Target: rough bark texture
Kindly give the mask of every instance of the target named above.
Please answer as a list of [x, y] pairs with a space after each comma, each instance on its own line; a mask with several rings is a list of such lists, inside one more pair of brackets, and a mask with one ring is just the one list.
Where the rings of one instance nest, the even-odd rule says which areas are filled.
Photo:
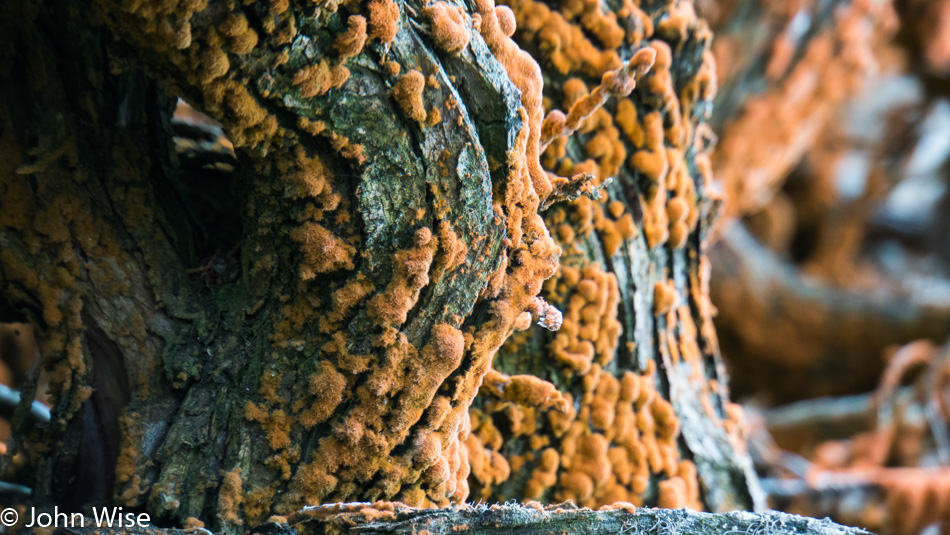
[[628, 509], [598, 510], [563, 508], [555, 506], [546, 508], [515, 505], [450, 508], [435, 510], [396, 510], [379, 518], [373, 518], [373, 510], [331, 513], [332, 506], [308, 508], [291, 520], [303, 533], [320, 533], [348, 532], [357, 533], [417, 533], [424, 530], [434, 533], [450, 533], [459, 531], [455, 526], [468, 526], [464, 531], [479, 534], [505, 533], [520, 534], [565, 533], [606, 534], [655, 534], [659, 535], [685, 533], [704, 535], [715, 534], [789, 533], [810, 534], [867, 534], [864, 530], [840, 526], [829, 521], [807, 518], [773, 511], [757, 513], [743, 511], [717, 514], [702, 513], [680, 509]]
[[[680, 509], [618, 509], [594, 511], [586, 509], [513, 505], [447, 507], [438, 509], [376, 508], [370, 503], [310, 507], [297, 514], [286, 523], [269, 522], [259, 527], [257, 533], [266, 535], [368, 533], [413, 534], [421, 533], [444, 534], [463, 532], [475, 535], [502, 534], [520, 534], [527, 535], [557, 533], [655, 535], [668, 535], [686, 533], [701, 535], [724, 534], [759, 534], [860, 535], [870, 533], [860, 529], [844, 527], [830, 522], [772, 511], [760, 513], [742, 511], [716, 514], [703, 513]], [[62, 535], [122, 534], [124, 530], [87, 527], [63, 529], [53, 532]], [[182, 535], [195, 530], [162, 529], [136, 529], [143, 535]]]
[[[485, 0], [429, 8], [421, 3], [153, 2], [96, 1], [89, 5], [50, 0], [3, 3], [0, 32], [0, 313], [36, 325], [55, 403], [50, 425], [28, 427], [29, 389], [16, 418], [22, 448], [35, 457], [34, 499], [40, 506], [113, 503], [149, 512], [157, 523], [175, 525], [200, 518], [216, 531], [239, 532], [309, 504], [383, 499], [430, 507], [471, 499], [573, 499], [586, 506], [620, 501], [719, 510], [762, 507], [741, 434], [741, 415], [729, 402], [711, 316], [705, 243], [720, 201], [710, 192], [709, 137], [702, 120], [715, 90], [709, 30], [685, 2], [608, 3], [579, 18], [527, 1], [502, 9]], [[170, 145], [170, 95], [181, 96], [221, 122], [238, 155], [234, 184], [199, 184], [183, 179]], [[609, 197], [538, 211], [571, 182], [541, 170], [541, 163], [565, 176], [591, 172]], [[542, 161], [544, 107], [590, 115], [574, 136], [552, 142]], [[557, 57], [594, 47], [586, 37], [560, 51], [550, 41], [567, 38], [578, 24], [593, 25], [606, 50], [575, 58]], [[539, 321], [555, 327], [557, 314], [538, 294], [566, 312], [563, 330], [554, 336], [531, 326]], [[598, 111], [587, 85], [593, 94], [626, 97]], [[537, 64], [510, 39], [514, 36], [545, 65], [545, 90]], [[210, 258], [214, 278], [188, 272]], [[645, 49], [656, 60], [647, 76], [639, 66]], [[619, 67], [628, 59], [638, 72], [600, 76]], [[639, 83], [627, 98], [621, 88], [631, 80]], [[469, 411], [481, 387], [472, 430]], [[500, 350], [512, 333], [529, 329]]]

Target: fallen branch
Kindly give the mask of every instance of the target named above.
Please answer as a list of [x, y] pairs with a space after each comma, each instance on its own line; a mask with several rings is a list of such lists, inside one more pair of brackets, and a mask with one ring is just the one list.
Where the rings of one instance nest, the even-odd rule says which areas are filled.
[[571, 504], [542, 507], [537, 504], [521, 505], [465, 506], [437, 509], [415, 509], [398, 506], [382, 507], [378, 504], [365, 503], [321, 506], [307, 508], [290, 518], [291, 526], [318, 533], [339, 531], [354, 533], [387, 533], [391, 534], [430, 533], [511, 534], [568, 533], [607, 534], [671, 534], [678, 533], [707, 534], [782, 533], [813, 534], [861, 534], [869, 532], [838, 525], [826, 519], [820, 520], [777, 512], [756, 513], [741, 511], [717, 514], [703, 513], [681, 509], [653, 509], [628, 507], [596, 510], [577, 508]]
[[[21, 400], [20, 392], [5, 385], [0, 384], [0, 418], [8, 419], [12, 419], [16, 408], [19, 404]], [[50, 421], [50, 409], [38, 401], [33, 401], [30, 408], [29, 416], [35, 423], [45, 423]]]
[[[886, 364], [879, 356], [887, 346], [922, 339], [941, 340], [946, 338], [950, 321], [950, 305], [934, 299], [935, 289], [922, 290], [905, 281], [884, 282], [876, 289], [852, 289], [836, 287], [803, 274], [794, 266], [766, 249], [740, 224], [731, 226], [711, 253], [712, 275], [711, 295], [719, 310], [717, 323], [725, 354], [730, 355], [732, 391], [740, 394], [755, 390], [756, 384], [770, 384], [771, 403], [783, 403], [813, 397], [846, 395], [875, 388]], [[782, 382], [768, 382], [773, 377], [782, 377]], [[750, 316], [756, 317], [758, 321], [747, 321]]]
[[[594, 510], [577, 507], [570, 503], [544, 507], [538, 504], [466, 505], [435, 509], [418, 509], [391, 502], [330, 504], [306, 508], [290, 517], [287, 522], [268, 522], [256, 528], [253, 533], [276, 535], [348, 533], [413, 534], [419, 533], [444, 534], [464, 532], [469, 535], [512, 534], [584, 533], [590, 535], [611, 534], [644, 535], [648, 534], [667, 535], [686, 533], [701, 535], [775, 534], [822, 535], [861, 535], [869, 532], [836, 524], [827, 519], [816, 519], [772, 511], [761, 513], [738, 511], [716, 514], [698, 512], [682, 509], [658, 509], [636, 508], [627, 503], [622, 507]], [[86, 518], [85, 527], [58, 528], [53, 534], [72, 535], [115, 535], [132, 532], [143, 535], [211, 535], [205, 529], [117, 528], [96, 527], [90, 518]]]

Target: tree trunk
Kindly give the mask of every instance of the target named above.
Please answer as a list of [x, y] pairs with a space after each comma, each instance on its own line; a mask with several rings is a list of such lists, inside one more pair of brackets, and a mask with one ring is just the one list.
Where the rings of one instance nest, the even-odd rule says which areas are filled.
[[[15, 418], [19, 448], [32, 459], [34, 503], [72, 508], [108, 503], [147, 512], [161, 525], [207, 524], [214, 529], [237, 533], [310, 504], [395, 499], [417, 508], [480, 500], [571, 500], [590, 507], [617, 502], [722, 511], [763, 507], [741, 434], [741, 413], [729, 403], [709, 304], [706, 240], [720, 202], [711, 191], [708, 130], [703, 119], [715, 89], [708, 28], [686, 2], [611, 2], [553, 10], [532, 0], [512, 0], [509, 11], [484, 0], [458, 4], [409, 2], [167, 2], [99, 0], [88, 6], [57, 0], [3, 3], [0, 67], [0, 314], [36, 326], [54, 403], [50, 425], [39, 428], [27, 417], [38, 380], [31, 381]], [[221, 122], [238, 155], [235, 176], [184, 173], [172, 149], [169, 119], [175, 101], [178, 95]], [[546, 206], [580, 191], [597, 196], [582, 174], [591, 173], [604, 196]], [[570, 113], [541, 123], [545, 107]]]

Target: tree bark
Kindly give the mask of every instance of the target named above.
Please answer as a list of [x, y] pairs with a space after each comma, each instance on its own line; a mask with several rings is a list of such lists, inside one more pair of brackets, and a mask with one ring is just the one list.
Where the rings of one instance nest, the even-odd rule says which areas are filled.
[[[449, 5], [463, 20], [454, 26], [420, 2], [360, 4], [95, 1], [91, 6], [51, 0], [4, 3], [1, 74], [0, 312], [36, 326], [55, 402], [49, 426], [28, 426], [29, 387], [16, 417], [20, 448], [35, 461], [34, 500], [39, 506], [117, 503], [170, 526], [201, 518], [217, 531], [240, 532], [306, 505], [359, 500], [399, 500], [413, 506], [449, 505], [477, 495], [480, 499], [571, 499], [593, 506], [620, 501], [722, 510], [763, 506], [741, 436], [741, 416], [729, 402], [709, 305], [706, 241], [719, 201], [711, 192], [704, 115], [713, 91], [708, 54], [711, 35], [704, 22], [663, 2], [597, 6], [598, 14], [620, 17], [629, 35], [599, 65], [584, 57], [565, 71], [531, 21], [547, 7], [529, 1], [499, 10], [486, 0]], [[630, 96], [582, 124], [578, 134], [552, 144], [543, 161], [566, 176], [591, 171], [609, 197], [538, 210], [567, 183], [540, 170], [542, 97], [571, 109], [582, 94], [568, 77], [580, 77], [590, 86], [647, 47], [659, 59]], [[234, 184], [200, 183], [183, 175], [171, 147], [169, 95], [181, 96], [219, 121], [238, 151]], [[545, 65], [543, 96], [537, 65], [507, 37], [514, 17], [519, 41]], [[530, 325], [540, 321], [556, 327], [555, 312], [538, 294], [565, 312], [565, 327], [555, 336]], [[188, 273], [209, 260], [204, 275]], [[662, 23], [676, 15], [683, 27]]]

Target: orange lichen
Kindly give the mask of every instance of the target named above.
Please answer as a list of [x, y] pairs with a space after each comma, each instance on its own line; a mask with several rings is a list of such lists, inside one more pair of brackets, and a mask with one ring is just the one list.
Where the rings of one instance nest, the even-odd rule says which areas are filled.
[[492, 0], [478, 0], [477, 5], [481, 20], [479, 30], [492, 52], [504, 67], [512, 81], [521, 91], [521, 101], [527, 117], [527, 137], [525, 141], [525, 164], [535, 192], [540, 199], [546, 198], [552, 191], [551, 182], [546, 173], [541, 167], [539, 159], [540, 153], [541, 124], [543, 116], [542, 96], [541, 92], [543, 83], [539, 66], [527, 52], [519, 48], [511, 39], [515, 29], [515, 18], [511, 10], [504, 6], [494, 7]]
[[276, 133], [278, 126], [275, 117], [267, 112], [253, 95], [242, 85], [233, 83], [226, 83], [223, 93], [223, 102], [226, 108], [226, 112], [235, 119], [226, 129], [229, 138], [235, 147], [239, 147], [261, 143], [270, 138]]
[[577, 374], [586, 374], [595, 360], [603, 366], [612, 358], [618, 342], [621, 328], [617, 319], [617, 308], [619, 301], [619, 291], [615, 276], [601, 270], [598, 264], [591, 264], [581, 271], [582, 279], [577, 283], [575, 294], [571, 296], [565, 311], [563, 323], [551, 346], [552, 353], [559, 362], [568, 366]]
[[258, 392], [265, 400], [271, 403], [280, 403], [281, 399], [278, 395], [278, 391], [282, 377], [282, 375], [271, 370], [263, 374], [260, 379], [261, 385]]
[[327, 128], [326, 122], [320, 121], [314, 121], [307, 118], [308, 117], [300, 116], [297, 121], [298, 127], [310, 134], [315, 136], [319, 135], [329, 140], [333, 148], [346, 158], [353, 160], [360, 164], [366, 162], [366, 157], [363, 153], [363, 145], [354, 143], [350, 139], [337, 132]]
[[354, 278], [347, 281], [344, 286], [334, 291], [331, 296], [332, 310], [319, 320], [321, 332], [330, 333], [338, 329], [342, 321], [346, 319], [355, 306], [367, 298], [374, 289], [372, 283], [364, 274], [359, 274]]
[[678, 299], [678, 295], [673, 281], [669, 280], [665, 282], [657, 282], [654, 286], [653, 309], [655, 315], [660, 316], [668, 313], [676, 306]]
[[[304, 148], [299, 145], [294, 148], [296, 164], [295, 172], [286, 172], [288, 185], [293, 185], [292, 193], [298, 198], [311, 197], [316, 197], [322, 194], [327, 188], [328, 182], [333, 176], [320, 159], [308, 157]], [[279, 164], [279, 168], [288, 166]]]
[[230, 70], [230, 64], [227, 54], [219, 48], [213, 47], [208, 47], [201, 52], [200, 63], [202, 67], [201, 71], [204, 80], [210, 82], [225, 75]]
[[247, 18], [242, 14], [234, 14], [222, 25], [221, 29], [230, 39], [230, 48], [233, 53], [240, 55], [245, 55], [250, 53], [258, 43], [258, 36], [256, 32], [248, 26]]
[[430, 342], [420, 351], [421, 363], [427, 370], [426, 379], [435, 382], [433, 387], [442, 382], [454, 370], [458, 367], [462, 360], [464, 352], [464, 338], [461, 331], [447, 324], [437, 324], [432, 329]]
[[309, 222], [292, 230], [290, 234], [292, 239], [300, 244], [305, 258], [300, 265], [300, 276], [305, 280], [313, 279], [316, 275], [344, 269], [354, 269], [353, 258], [357, 250], [316, 222]]
[[611, 12], [605, 13], [601, 10], [601, 6], [596, 2], [580, 0], [570, 0], [562, 4], [560, 12], [568, 21], [579, 17], [582, 26], [596, 36], [599, 41], [607, 48], [615, 49], [621, 46], [625, 32], [617, 21], [617, 13]]
[[433, 105], [428, 112], [426, 124], [429, 126], [434, 126], [440, 123], [442, 119], [440, 111]]
[[183, 529], [188, 530], [195, 530], [199, 528], [204, 528], [205, 526], [204, 522], [194, 517], [188, 517], [182, 524]]
[[623, 98], [629, 95], [636, 86], [636, 81], [652, 68], [657, 53], [651, 48], [643, 48], [638, 51], [624, 66], [616, 70], [605, 73], [601, 79], [601, 83], [591, 93], [579, 98], [574, 102], [566, 116], [558, 110], [553, 111], [546, 117], [542, 126], [542, 133], [541, 142], [542, 150], [555, 138], [569, 135], [577, 130], [583, 121], [589, 117], [597, 110], [612, 96]]
[[[870, 487], [876, 490], [863, 505], [861, 518], [877, 531], [902, 535], [920, 533], [930, 526], [947, 527], [950, 498], [950, 470], [945, 466], [930, 466], [928, 459], [933, 454], [931, 438], [940, 432], [948, 413], [947, 404], [938, 399], [950, 378], [950, 361], [946, 357], [946, 345], [940, 349], [927, 340], [917, 340], [899, 348], [888, 348], [889, 362], [870, 401], [866, 419], [870, 426], [844, 439], [821, 440], [822, 429], [793, 423], [793, 433], [774, 433], [775, 437], [782, 447], [794, 445], [793, 449], [808, 455], [808, 468], [801, 480], [809, 489], [820, 492], [828, 488]], [[910, 415], [929, 404], [941, 426], [935, 429], [930, 418], [919, 418]], [[901, 396], [897, 390], [905, 380], [910, 380], [914, 391], [925, 395]], [[835, 513], [845, 516], [840, 504]], [[922, 385], [940, 384], [935, 390]], [[776, 447], [769, 455], [783, 452]]]
[[241, 468], [236, 467], [231, 470], [223, 474], [222, 481], [218, 496], [218, 505], [217, 512], [219, 520], [224, 524], [232, 526], [238, 526], [243, 525], [243, 516], [239, 513], [244, 501], [243, 483], [241, 473]]
[[290, 445], [290, 431], [291, 421], [285, 412], [279, 409], [269, 413], [265, 409], [251, 401], [245, 402], [245, 419], [260, 423], [266, 434], [269, 443], [272, 449], [278, 449], [285, 448]]
[[432, 37], [438, 47], [450, 53], [457, 53], [468, 46], [471, 35], [466, 25], [466, 15], [460, 6], [450, 5], [444, 2], [438, 1], [426, 7], [422, 13], [430, 20], [432, 27]]
[[369, 30], [368, 37], [371, 39], [376, 39], [385, 44], [391, 43], [394, 40], [399, 28], [399, 19], [400, 13], [398, 4], [392, 0], [371, 0], [367, 5], [369, 20]]
[[[788, 43], [788, 33], [778, 32], [772, 45], [765, 75], [775, 79], [763, 91], [747, 98], [738, 114], [723, 130], [714, 157], [716, 175], [729, 200], [725, 208], [727, 218], [753, 213], [764, 207], [807, 151], [824, 143], [821, 133], [843, 120], [839, 111], [846, 99], [859, 95], [873, 72], [891, 70], [896, 54], [875, 52], [875, 48], [892, 40], [897, 27], [897, 18], [891, 2], [878, 4], [855, 3], [845, 6], [825, 25], [804, 43]], [[704, 57], [704, 85], [714, 92], [717, 76], [715, 59], [710, 52], [708, 60]], [[720, 51], [724, 52], [731, 43], [723, 39]], [[717, 53], [720, 63], [731, 55]], [[791, 20], [791, 13], [783, 15]]]
[[[696, 472], [691, 463], [680, 462], [676, 440], [680, 427], [671, 403], [661, 398], [654, 388], [655, 364], [649, 360], [647, 374], [640, 376], [626, 371], [619, 380], [603, 370], [601, 365], [609, 363], [618, 348], [620, 326], [615, 317], [619, 298], [616, 280], [593, 263], [581, 269], [565, 265], [544, 287], [560, 302], [568, 302], [563, 325], [549, 349], [556, 358], [565, 347], [586, 348], [586, 354], [572, 358], [559, 355], [583, 384], [578, 410], [566, 413], [547, 409], [548, 431], [540, 431], [537, 416], [538, 398], [510, 398], [497, 378], [505, 376], [490, 371], [481, 391], [488, 400], [481, 410], [473, 411], [473, 432], [479, 439], [466, 442], [473, 456], [482, 459], [473, 475], [480, 486], [479, 495], [485, 497], [503, 474], [493, 469], [490, 452], [498, 451], [507, 438], [490, 422], [493, 412], [505, 413], [505, 423], [513, 436], [531, 435], [531, 449], [544, 448], [552, 432], [557, 446], [546, 451], [540, 461], [532, 453], [507, 457], [512, 470], [520, 470], [535, 463], [523, 495], [537, 500], [554, 487], [554, 500], [570, 499], [587, 506], [617, 502], [642, 504], [652, 474], [666, 474], [661, 497], [662, 503], [701, 509]], [[596, 203], [583, 198], [574, 204], [578, 216], [570, 226], [558, 223], [565, 220], [564, 210], [552, 210], [549, 224], [556, 228], [561, 247], [571, 247], [577, 231], [584, 232], [594, 225], [604, 236], [606, 250], [618, 246], [609, 240], [623, 227], [626, 240], [636, 235], [632, 217], [622, 202]], [[659, 312], [678, 310], [672, 280], [658, 285]], [[676, 348], [685, 355], [699, 354], [695, 343], [696, 329], [687, 325]], [[674, 221], [683, 221], [693, 208], [682, 199], [668, 207]], [[604, 292], [613, 296], [606, 307]], [[666, 202], [657, 206], [666, 215]]]
[[271, 503], [276, 492], [275, 486], [267, 486], [254, 489], [247, 492], [242, 505], [242, 509], [245, 516], [245, 522], [249, 525], [260, 525], [267, 517]]
[[664, 132], [661, 113], [657, 112], [652, 112], [644, 118], [645, 148], [635, 153], [630, 164], [643, 173], [646, 177], [655, 182], [659, 182], [665, 177], [668, 166], [667, 154], [663, 146]]
[[392, 91], [392, 95], [399, 105], [406, 116], [422, 125], [425, 121], [427, 116], [423, 99], [423, 91], [425, 83], [425, 79], [421, 72], [413, 69], [401, 76]]
[[546, 4], [532, 0], [516, 0], [509, 3], [515, 17], [510, 25], [514, 27], [515, 19], [527, 42], [536, 42], [543, 54], [561, 74], [565, 74], [573, 70], [582, 70], [586, 75], [597, 77], [608, 71], [617, 69], [621, 63], [618, 53], [613, 50], [600, 50], [585, 36], [582, 28], [569, 22], [560, 12], [551, 10]]
[[468, 247], [458, 236], [448, 221], [440, 221], [438, 234], [440, 251], [434, 278], [436, 280], [440, 279], [445, 273], [463, 264], [468, 254]]
[[395, 77], [399, 75], [401, 71], [401, 66], [398, 62], [392, 61], [388, 61], [384, 63], [384, 67], [385, 67], [390, 76]]
[[[631, 71], [642, 71], [648, 56], [665, 53], [659, 43], [643, 49], [640, 42], [653, 34], [652, 20], [630, 1], [617, 16], [591, 1], [566, 0], [559, 13], [533, 0], [514, 1], [511, 8], [480, 0], [472, 23], [521, 93], [521, 128], [505, 158], [491, 158], [491, 169], [504, 175], [491, 193], [494, 216], [505, 231], [494, 274], [477, 302], [487, 319], [464, 327], [466, 318], [437, 310], [414, 314], [427, 285], [466, 271], [469, 253], [481, 253], [479, 242], [462, 242], [451, 222], [435, 209], [438, 240], [428, 228], [416, 230], [410, 246], [386, 258], [361, 257], [372, 272], [333, 275], [324, 285], [301, 283], [281, 290], [272, 343], [281, 350], [292, 348], [316, 355], [295, 378], [295, 398], [285, 407], [280, 400], [292, 377], [261, 376], [260, 400], [245, 407], [246, 417], [262, 424], [272, 448], [283, 449], [267, 462], [291, 485], [275, 507], [288, 511], [306, 503], [366, 496], [394, 497], [420, 507], [466, 498], [468, 475], [489, 485], [509, 480], [512, 469], [530, 471], [529, 494], [541, 498], [545, 492], [591, 504], [618, 501], [641, 504], [651, 471], [664, 471], [676, 496], [690, 496], [696, 478], [678, 464], [675, 413], [654, 389], [654, 371], [615, 377], [607, 370], [620, 349], [619, 288], [617, 277], [588, 262], [559, 272], [556, 305], [566, 301], [566, 316], [539, 296], [544, 280], [555, 273], [562, 249], [552, 240], [538, 211], [564, 181], [541, 168], [540, 151], [551, 142], [552, 169], [592, 173], [595, 186], [619, 172], [628, 155], [622, 135], [635, 140], [642, 175], [656, 177], [641, 206], [636, 197], [577, 202], [557, 228], [563, 250], [571, 250], [574, 240], [600, 240], [608, 258], [637, 236], [633, 215], [643, 208], [648, 244], [658, 247], [670, 233], [671, 245], [680, 244], [694, 214], [686, 170], [683, 127], [673, 104], [658, 109], [648, 106], [637, 116], [642, 91], [671, 95], [669, 63], [631, 98], [620, 102], [616, 119], [602, 106], [608, 95], [631, 93]], [[303, 281], [333, 271], [354, 269], [359, 236], [345, 234], [347, 192], [327, 168], [341, 162], [320, 161], [299, 147], [276, 151], [284, 196], [302, 207], [291, 216], [300, 225], [290, 233], [304, 255], [299, 270]], [[245, 34], [246, 20], [236, 16], [217, 44], [201, 54], [214, 68], [207, 98], [232, 108], [229, 118], [255, 127], [240, 139], [251, 145], [277, 123], [255, 99], [231, 87], [247, 70], [231, 37]], [[534, 376], [505, 376], [490, 371], [492, 356], [507, 337], [537, 321], [560, 332], [548, 349], [570, 355], [557, 359], [570, 369], [570, 394]], [[363, 15], [352, 15], [333, 45], [342, 60], [359, 54], [368, 38], [391, 43], [399, 30], [399, 4], [390, 0], [370, 0]], [[569, 97], [568, 115], [551, 113], [543, 127], [542, 74], [536, 62], [511, 39], [519, 24], [524, 37], [562, 73], [601, 79], [601, 85]], [[423, 73], [412, 69], [396, 82], [392, 95], [404, 114], [421, 126], [436, 127], [445, 111], [464, 109], [454, 99], [426, 106], [425, 98], [444, 90], [433, 73], [426, 93]], [[465, 11], [440, 1], [425, 8], [437, 46], [453, 54], [471, 43]], [[319, 97], [347, 82], [349, 71], [320, 57], [294, 75], [293, 83], [302, 98]], [[342, 156], [363, 164], [363, 149], [323, 122], [300, 117], [295, 134], [323, 135]], [[272, 2], [265, 33], [280, 32], [287, 44], [297, 32], [286, 2]], [[321, 434], [308, 441], [309, 457], [291, 474], [290, 465], [299, 462], [282, 431], [318, 426]], [[664, 8], [662, 35], [678, 35], [690, 28], [689, 9]], [[533, 451], [505, 458], [502, 430], [523, 438]], [[567, 144], [551, 140], [577, 131], [585, 162], [566, 161]], [[467, 411], [479, 387], [489, 399], [482, 414]], [[386, 52], [379, 62], [394, 79], [402, 68]], [[631, 43], [634, 60], [621, 69], [618, 48]], [[366, 344], [343, 326], [349, 322], [368, 331]], [[258, 265], [261, 273], [282, 268], [277, 256]], [[389, 517], [393, 510], [373, 505], [362, 514]], [[268, 489], [257, 489], [254, 500], [271, 502]], [[282, 130], [277, 134], [282, 144], [299, 140]], [[419, 210], [419, 224], [430, 224], [432, 214]], [[64, 296], [50, 290], [47, 300], [60, 303]], [[495, 413], [504, 415], [506, 426], [491, 422]], [[316, 8], [333, 13], [337, 2]], [[274, 358], [283, 359], [288, 351], [275, 351]], [[254, 519], [264, 515], [255, 503]], [[350, 1], [347, 12], [361, 8]]]
[[334, 43], [334, 47], [337, 51], [342, 61], [360, 54], [367, 39], [367, 23], [365, 18], [360, 15], [351, 15], [348, 19], [348, 25], [346, 31], [336, 37]]
[[529, 375], [522, 375], [508, 376], [490, 369], [484, 380], [482, 387], [496, 397], [515, 404], [536, 407], [542, 410], [555, 410], [567, 413], [570, 409], [570, 403], [557, 389], [554, 385], [535, 376]]
[[529, 499], [540, 499], [546, 490], [554, 486], [557, 481], [557, 472], [559, 468], [559, 456], [557, 451], [552, 448], [546, 448], [541, 453], [540, 459], [536, 467], [532, 472], [530, 477], [525, 484], [524, 498]]
[[384, 292], [373, 297], [370, 301], [369, 314], [372, 319], [381, 325], [400, 325], [405, 322], [407, 314], [415, 303], [422, 288], [429, 282], [428, 271], [432, 262], [437, 243], [428, 227], [416, 231], [412, 248], [396, 253], [393, 264], [395, 268], [394, 276]]
[[120, 503], [128, 505], [134, 503], [136, 499], [146, 491], [141, 488], [141, 478], [136, 472], [136, 467], [141, 461], [142, 450], [139, 445], [144, 431], [138, 423], [136, 413], [129, 413], [119, 418], [119, 424], [121, 431], [121, 438], [119, 454], [115, 465], [116, 489], [123, 489], [117, 493], [117, 499]]
[[292, 82], [294, 86], [298, 87], [302, 97], [311, 98], [324, 95], [331, 89], [339, 88], [349, 79], [350, 71], [342, 65], [331, 65], [325, 58], [317, 62], [302, 69], [295, 74]]
[[299, 420], [304, 427], [309, 428], [326, 420], [343, 400], [343, 396], [347, 383], [345, 377], [329, 362], [323, 361], [317, 364], [316, 370], [309, 378], [309, 390], [313, 397], [312, 405], [299, 415]]
[[507, 459], [498, 452], [485, 447], [482, 441], [473, 433], [466, 438], [465, 448], [468, 452], [468, 460], [472, 477], [481, 482], [485, 482], [486, 486], [504, 482], [510, 477], [511, 467]]
[[[591, 474], [600, 474], [587, 468], [587, 479], [576, 477], [574, 483], [588, 481], [593, 484], [593, 495], [587, 500], [588, 504], [627, 501], [635, 504], [642, 503], [641, 494], [646, 490], [650, 470], [656, 473], [662, 470], [671, 475], [675, 473], [676, 446], [675, 438], [679, 431], [675, 419], [665, 415], [672, 415], [668, 403], [658, 397], [652, 388], [652, 367], [646, 376], [637, 376], [627, 371], [620, 381], [599, 371], [594, 375], [600, 380], [592, 380], [591, 384], [596, 386], [589, 401], [590, 415], [595, 426], [604, 429], [604, 438], [618, 445], [596, 455], [603, 460], [587, 467], [606, 465], [611, 468], [606, 480], [594, 478]], [[564, 440], [574, 436], [580, 438], [589, 432], [575, 425]], [[587, 450], [599, 443], [599, 439], [588, 439]], [[571, 489], [576, 492], [585, 487]], [[585, 413], [583, 406], [580, 415]]]

